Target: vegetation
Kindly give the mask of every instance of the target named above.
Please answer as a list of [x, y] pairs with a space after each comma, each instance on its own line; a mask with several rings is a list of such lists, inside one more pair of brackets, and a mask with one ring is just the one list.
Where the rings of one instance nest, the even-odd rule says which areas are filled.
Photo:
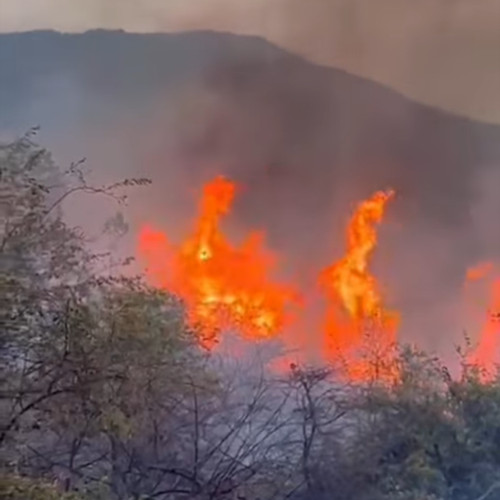
[[94, 187], [87, 182], [81, 162], [64, 171], [57, 170], [48, 152], [35, 145], [32, 133], [0, 149], [1, 217], [0, 336], [0, 465], [0, 497], [12, 500], [153, 499], [246, 500], [492, 500], [500, 498], [500, 377], [483, 383], [476, 369], [465, 365], [460, 379], [453, 381], [439, 361], [411, 349], [400, 352], [401, 379], [392, 386], [371, 383], [352, 387], [337, 381], [334, 370], [291, 367], [289, 373], [279, 378], [254, 365], [230, 364], [204, 352], [196, 343], [196, 334], [185, 326], [182, 309], [176, 298], [148, 287], [139, 279], [115, 272], [128, 262], [109, 264], [109, 259], [91, 252], [82, 232], [67, 225], [61, 215], [61, 204], [75, 192], [112, 196], [120, 203], [123, 189], [149, 182], [145, 179], [130, 179], [108, 186]]

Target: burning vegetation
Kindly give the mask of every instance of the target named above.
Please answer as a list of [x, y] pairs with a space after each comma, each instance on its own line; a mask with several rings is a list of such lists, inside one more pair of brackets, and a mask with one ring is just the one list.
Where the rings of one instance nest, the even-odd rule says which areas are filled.
[[[347, 380], [341, 380], [331, 366], [291, 365], [277, 375], [247, 351], [243, 360], [221, 355], [215, 346], [226, 330], [236, 330], [251, 341], [278, 337], [289, 343], [313, 304], [301, 286], [277, 279], [281, 261], [266, 248], [263, 233], [252, 232], [236, 245], [221, 228], [222, 217], [228, 216], [238, 186], [220, 176], [203, 187], [196, 217], [186, 237], [176, 245], [162, 232], [145, 226], [141, 233], [139, 251], [147, 264], [152, 287], [141, 279], [101, 272], [99, 262], [109, 270], [108, 256], [91, 252], [80, 232], [66, 223], [55, 207], [74, 192], [122, 197], [122, 189], [145, 184], [145, 179], [128, 179], [105, 187], [88, 184], [81, 162], [59, 175], [65, 193], [45, 174], [56, 171], [49, 154], [26, 137], [0, 149], [1, 186], [9, 202], [2, 205], [3, 217], [1, 255], [2, 327], [1, 357], [0, 497], [15, 500], [116, 500], [135, 498], [166, 500], [327, 500], [411, 500], [415, 499], [464, 500], [498, 498], [500, 483], [498, 446], [500, 395], [500, 377], [484, 376], [465, 362], [461, 376], [452, 378], [438, 358], [410, 348], [393, 350], [400, 315], [390, 309], [382, 287], [370, 271], [370, 260], [377, 247], [377, 228], [394, 193], [380, 191], [358, 205], [347, 223], [345, 255], [316, 275], [317, 291], [325, 298], [321, 333], [324, 365], [345, 360]], [[490, 316], [478, 346], [469, 358], [488, 370], [494, 364], [498, 341], [496, 317], [500, 290], [494, 265], [485, 263], [468, 270], [466, 285], [484, 290], [483, 307], [491, 285]], [[363, 358], [362, 350], [375, 350], [381, 364]], [[189, 325], [178, 303], [171, 290], [184, 299]]]
[[287, 327], [293, 319], [293, 314], [300, 305], [299, 295], [293, 285], [274, 281], [271, 276], [276, 266], [276, 257], [265, 248], [263, 233], [251, 232], [240, 245], [233, 244], [220, 229], [220, 219], [230, 211], [236, 189], [235, 184], [219, 176], [204, 186], [198, 209], [198, 214], [190, 235], [179, 245], [172, 245], [164, 233], [149, 227], [143, 228], [140, 234], [139, 251], [148, 264], [148, 273], [154, 283], [178, 295], [185, 301], [189, 323], [202, 334], [202, 342], [209, 347], [214, 346], [219, 331], [235, 329], [249, 339], [260, 339], [271, 338]]
[[347, 372], [356, 379], [363, 379], [370, 376], [370, 364], [356, 359], [362, 350], [370, 349], [386, 367], [382, 376], [390, 376], [394, 370], [391, 361], [387, 358], [396, 340], [396, 334], [399, 318], [398, 314], [385, 308], [379, 284], [368, 268], [369, 260], [377, 244], [377, 236], [375, 225], [382, 221], [387, 202], [393, 197], [394, 191], [377, 192], [369, 199], [359, 204], [348, 225], [346, 255], [340, 260], [320, 273], [319, 283], [328, 299], [328, 305], [324, 329], [325, 335], [325, 349], [330, 358], [336, 359], [340, 357], [344, 358]]
[[[252, 230], [240, 244], [233, 244], [221, 228], [221, 219], [229, 214], [237, 189], [236, 184], [222, 177], [218, 177], [204, 185], [198, 205], [198, 211], [190, 232], [180, 244], [173, 244], [164, 232], [146, 225], [140, 230], [138, 250], [139, 255], [146, 265], [148, 277], [152, 284], [180, 296], [185, 305], [188, 323], [200, 333], [200, 342], [209, 349], [215, 346], [224, 331], [236, 331], [248, 340], [261, 340], [279, 337], [285, 344], [294, 342], [287, 333], [304, 311], [304, 293], [297, 284], [276, 280], [279, 258], [266, 248], [264, 232]], [[370, 259], [377, 246], [377, 225], [381, 224], [388, 204], [394, 197], [394, 190], [377, 191], [368, 199], [358, 204], [347, 225], [345, 256], [317, 273], [317, 285], [325, 299], [321, 358], [325, 361], [340, 364], [350, 379], [361, 381], [373, 378], [391, 380], [397, 377], [398, 370], [393, 358], [400, 318], [399, 312], [391, 310], [385, 303], [381, 285], [369, 270]], [[498, 315], [491, 314], [484, 328], [478, 346], [468, 358], [486, 370], [492, 371], [499, 351]], [[487, 262], [468, 270], [467, 280], [480, 280], [492, 272], [493, 266]], [[492, 308], [498, 310], [500, 306], [500, 281], [494, 285]]]
[[467, 273], [467, 282], [478, 281], [481, 285], [487, 289], [488, 310], [481, 329], [478, 343], [469, 355], [468, 360], [470, 364], [478, 366], [483, 369], [483, 378], [488, 379], [495, 374], [496, 365], [499, 361], [500, 351], [500, 279], [496, 278], [497, 274], [494, 264], [490, 262], [485, 262], [469, 269]]

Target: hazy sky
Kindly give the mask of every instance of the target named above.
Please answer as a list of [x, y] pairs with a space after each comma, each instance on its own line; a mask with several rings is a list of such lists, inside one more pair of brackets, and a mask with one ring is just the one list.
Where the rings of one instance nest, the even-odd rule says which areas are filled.
[[120, 28], [131, 31], [174, 31], [194, 29], [210, 29], [260, 35], [279, 45], [304, 55], [317, 62], [335, 66], [389, 85], [416, 99], [475, 117], [500, 123], [500, 0], [164, 0], [0, 0], [0, 31], [52, 28], [64, 31], [79, 31], [95, 28]]

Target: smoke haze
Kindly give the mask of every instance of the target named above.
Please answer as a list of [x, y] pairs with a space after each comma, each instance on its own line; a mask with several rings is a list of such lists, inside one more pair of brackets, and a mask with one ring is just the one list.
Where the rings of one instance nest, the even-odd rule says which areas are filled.
[[500, 3], [496, 0], [473, 2], [466, 0], [377, 0], [310, 0], [306, 2], [299, 0], [189, 0], [145, 0], [138, 2], [131, 0], [23, 0], [2, 0], [0, 7], [0, 31], [18, 31], [36, 29], [55, 29], [63, 31], [81, 31], [98, 28], [119, 29], [138, 32], [200, 30], [213, 30], [261, 36], [282, 47], [304, 56], [313, 62], [334, 66], [388, 85], [417, 100], [477, 118], [500, 123], [500, 103], [497, 90], [500, 86], [500, 66], [497, 61], [500, 48]]
[[[380, 189], [393, 186], [397, 193], [382, 229], [373, 269], [387, 287], [388, 301], [403, 312], [403, 338], [420, 341], [424, 346], [449, 353], [467, 325], [461, 307], [463, 281], [467, 267], [482, 260], [494, 260], [499, 258], [498, 191], [500, 184], [500, 127], [457, 116], [410, 100], [388, 88], [337, 69], [321, 66], [281, 49], [260, 38], [205, 32], [164, 35], [142, 35], [97, 31], [79, 35], [63, 35], [51, 32], [0, 35], [0, 96], [2, 111], [0, 131], [16, 135], [35, 123], [42, 125], [42, 138], [62, 164], [86, 155], [96, 180], [103, 181], [134, 175], [152, 177], [152, 188], [133, 194], [128, 211], [133, 237], [138, 226], [146, 221], [159, 226], [174, 238], [183, 231], [195, 209], [196, 189], [215, 174], [226, 174], [242, 185], [228, 229], [236, 236], [251, 227], [266, 229], [270, 247], [281, 254], [285, 271], [309, 286], [315, 273], [344, 252], [344, 228], [354, 203]], [[96, 233], [107, 205], [78, 199], [67, 208], [72, 217]]]

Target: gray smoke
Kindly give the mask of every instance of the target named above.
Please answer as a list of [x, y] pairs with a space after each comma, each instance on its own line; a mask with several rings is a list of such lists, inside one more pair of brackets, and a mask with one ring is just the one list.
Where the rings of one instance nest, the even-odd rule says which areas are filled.
[[178, 32], [203, 29], [261, 36], [273, 43], [317, 63], [339, 68], [390, 86], [419, 101], [493, 122], [500, 123], [500, 101], [497, 96], [500, 80], [500, 66], [497, 62], [500, 48], [500, 3], [496, 0], [473, 2], [469, 0], [379, 0], [375, 2], [368, 0], [251, 0], [168, 0], [143, 0], [139, 2], [132, 0], [24, 0], [22, 4], [15, 0], [3, 0], [0, 21], [0, 32], [40, 29], [55, 29], [64, 32], [80, 32], [94, 28], [123, 29], [133, 32]]
[[[42, 141], [54, 150], [56, 157], [62, 164], [86, 155], [95, 180], [102, 181], [134, 175], [152, 177], [153, 187], [133, 194], [126, 214], [131, 223], [130, 237], [122, 251], [133, 252], [133, 234], [142, 223], [151, 222], [177, 238], [193, 215], [195, 195], [201, 183], [217, 173], [228, 175], [243, 186], [227, 229], [239, 236], [249, 228], [263, 228], [267, 231], [269, 246], [282, 255], [284, 273], [301, 281], [304, 288], [312, 287], [316, 272], [343, 253], [345, 224], [354, 204], [378, 189], [393, 187], [397, 192], [382, 230], [373, 269], [385, 284], [389, 303], [403, 312], [403, 337], [421, 341], [425, 347], [448, 352], [461, 337], [464, 324], [460, 311], [461, 289], [466, 268], [480, 260], [498, 258], [500, 251], [497, 222], [500, 157], [500, 127], [477, 122], [413, 102], [390, 89], [339, 70], [318, 66], [258, 38], [203, 32], [174, 35], [139, 35], [99, 31], [76, 36], [44, 32], [0, 36], [0, 98], [2, 105], [0, 131], [18, 134], [33, 124], [42, 125]], [[108, 205], [79, 199], [67, 208], [69, 217], [96, 232], [103, 215], [112, 209]]]

